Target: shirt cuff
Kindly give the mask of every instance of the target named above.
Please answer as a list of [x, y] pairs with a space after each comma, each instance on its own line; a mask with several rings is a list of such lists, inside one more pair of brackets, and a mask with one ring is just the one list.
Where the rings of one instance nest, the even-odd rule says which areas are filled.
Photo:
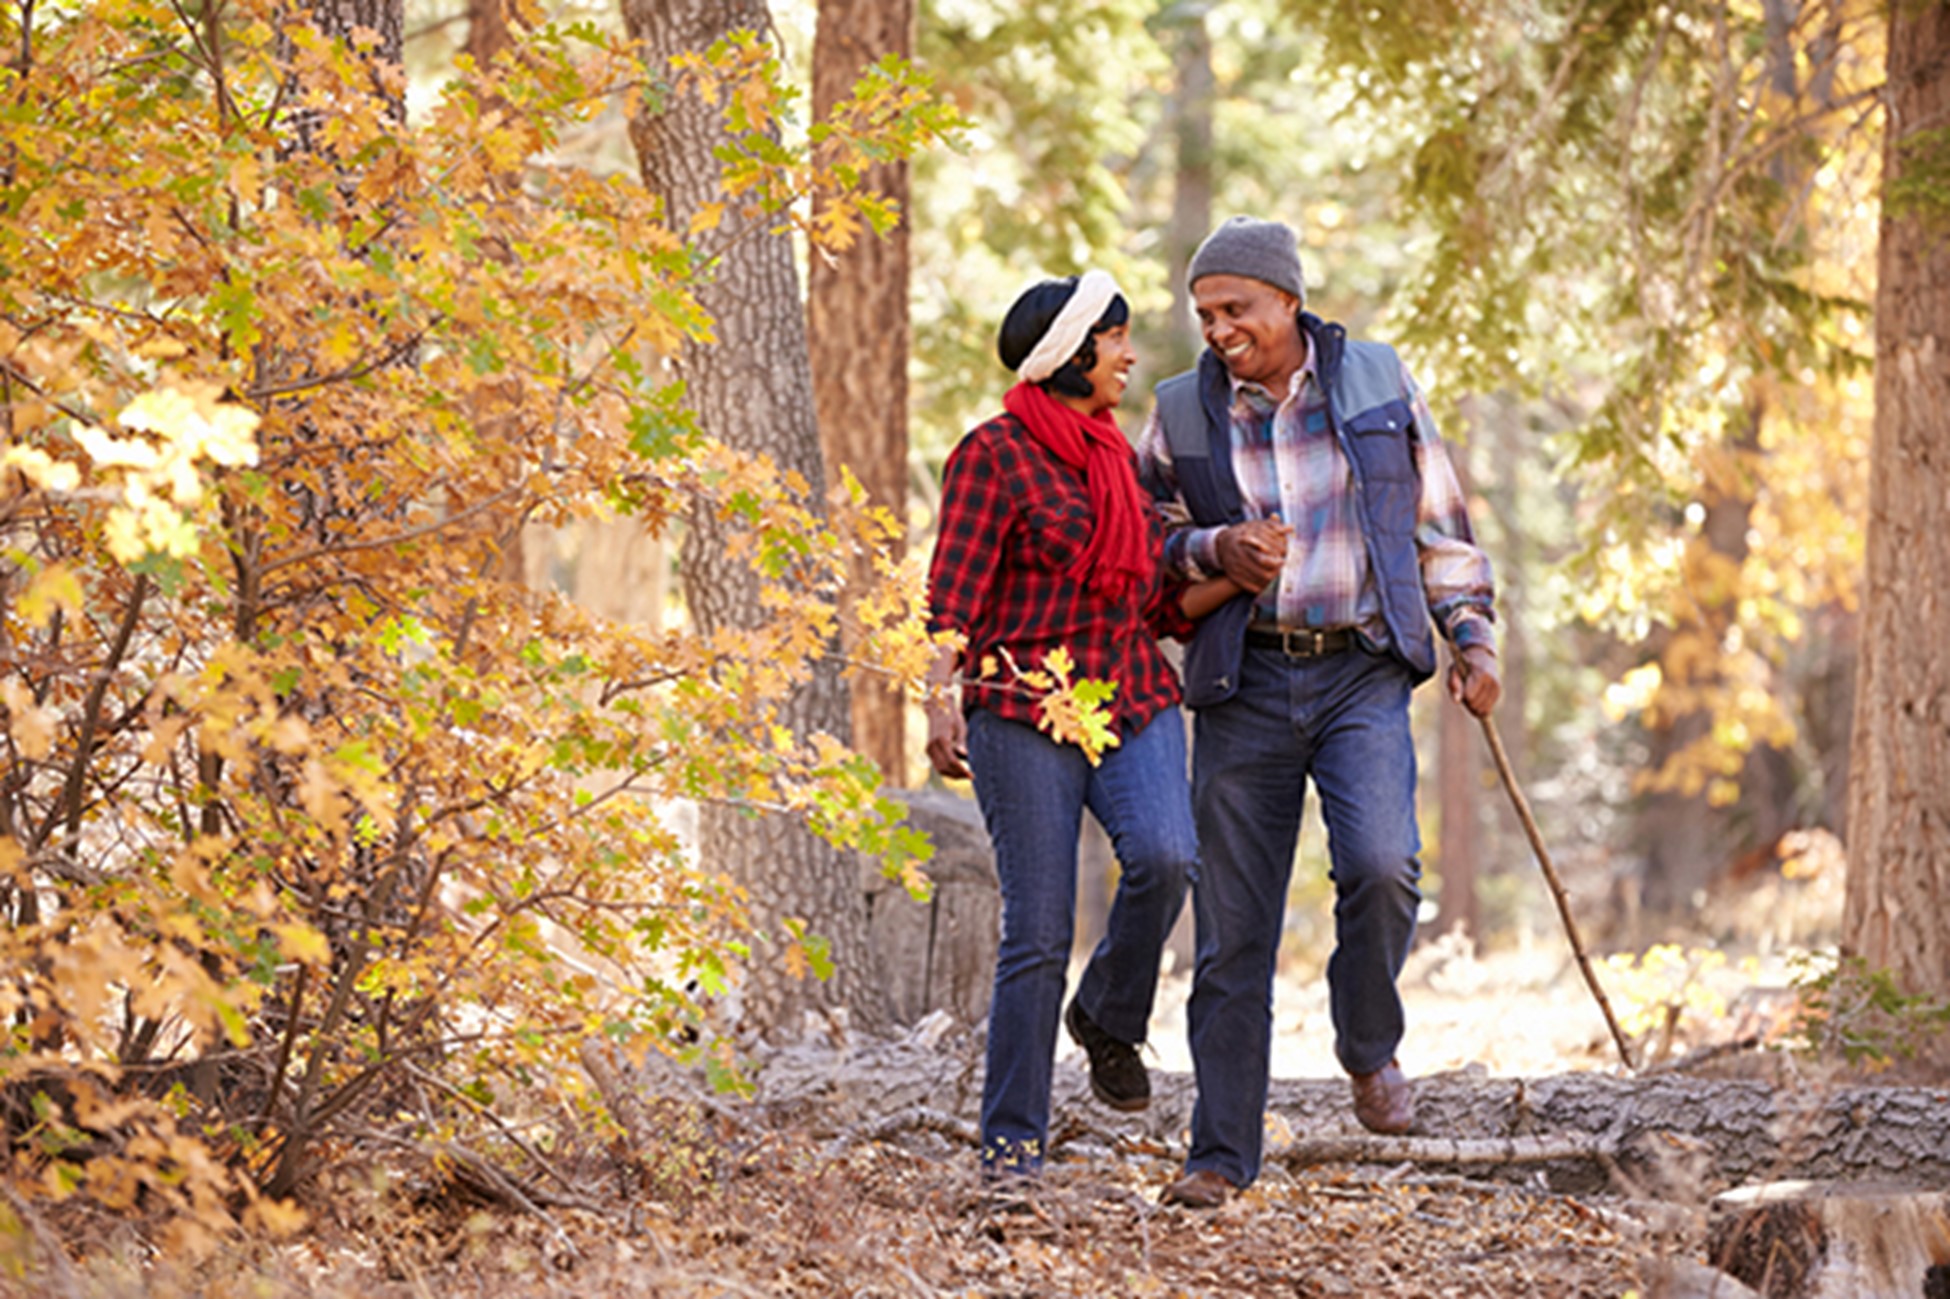
[[1456, 612], [1451, 620], [1449, 628], [1449, 639], [1458, 651], [1478, 647], [1487, 648], [1494, 656], [1496, 648], [1493, 626], [1489, 618], [1475, 608], [1465, 608]]
[[1190, 581], [1198, 581], [1223, 575], [1223, 570], [1218, 557], [1217, 538], [1223, 527], [1196, 527], [1186, 529], [1177, 534], [1182, 540], [1179, 558], [1183, 577]]

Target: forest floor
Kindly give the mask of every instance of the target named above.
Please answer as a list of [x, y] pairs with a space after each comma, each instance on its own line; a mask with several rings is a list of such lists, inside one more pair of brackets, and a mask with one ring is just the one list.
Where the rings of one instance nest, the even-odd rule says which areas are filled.
[[[1059, 1050], [1058, 1146], [1042, 1179], [997, 1193], [977, 1180], [966, 1135], [980, 1038], [961, 1029], [924, 1044], [930, 1054], [959, 1052], [969, 1068], [954, 1089], [921, 1079], [917, 1093], [939, 1121], [888, 1127], [871, 1108], [834, 1115], [764, 1082], [747, 1118], [736, 1101], [663, 1108], [649, 1157], [561, 1122], [547, 1145], [559, 1185], [532, 1176], [528, 1211], [461, 1169], [347, 1158], [303, 1196], [310, 1224], [291, 1239], [223, 1249], [197, 1266], [169, 1260], [137, 1222], [84, 1223], [85, 1251], [41, 1251], [24, 1273], [0, 1276], [0, 1294], [75, 1299], [168, 1295], [278, 1299], [460, 1299], [473, 1296], [1219, 1296], [1572, 1297], [1670, 1293], [1649, 1278], [1701, 1253], [1701, 1216], [1651, 1217], [1611, 1198], [1551, 1191], [1541, 1178], [1474, 1179], [1397, 1167], [1330, 1165], [1295, 1172], [1273, 1165], [1249, 1192], [1213, 1213], [1159, 1207], [1156, 1193], [1177, 1173], [1183, 1142], [1119, 1135], [1113, 1117], [1084, 1098], [1078, 1054], [1066, 1039]], [[1411, 1028], [1402, 1059], [1412, 1075], [1464, 1069], [1515, 1078], [1617, 1069], [1603, 1021], [1568, 958], [1541, 948], [1477, 960], [1464, 949], [1426, 945], [1403, 976]], [[1276, 1076], [1334, 1078], [1322, 981], [1310, 974], [1281, 981]], [[1719, 1013], [1695, 1013], [1699, 1041], [1744, 1033], [1742, 992], [1762, 971], [1695, 970], [1684, 996]], [[1165, 976], [1152, 1064], [1162, 1080], [1186, 1070], [1183, 973]]]

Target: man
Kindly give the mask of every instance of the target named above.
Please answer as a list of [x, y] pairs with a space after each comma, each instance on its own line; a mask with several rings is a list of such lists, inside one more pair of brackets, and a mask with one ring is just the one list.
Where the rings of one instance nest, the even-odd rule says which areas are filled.
[[1194, 889], [1198, 957], [1188, 1019], [1198, 1090], [1185, 1173], [1162, 1193], [1163, 1203], [1212, 1208], [1257, 1178], [1268, 1077], [1274, 971], [1306, 780], [1313, 779], [1330, 840], [1337, 943], [1327, 969], [1337, 1058], [1351, 1076], [1356, 1118], [1373, 1132], [1403, 1133], [1414, 1124], [1412, 1094], [1395, 1058], [1404, 1020], [1395, 981], [1412, 940], [1420, 894], [1410, 693], [1437, 668], [1431, 622], [1454, 647], [1448, 692], [1475, 715], [1488, 715], [1501, 693], [1493, 635], [1491, 566], [1473, 539], [1458, 483], [1417, 385], [1389, 346], [1348, 340], [1343, 329], [1307, 312], [1296, 235], [1282, 223], [1235, 217], [1213, 231], [1194, 255], [1187, 275], [1206, 346], [1195, 371], [1164, 381], [1139, 449], [1143, 480], [1176, 525], [1165, 544], [1168, 569], [1193, 579], [1224, 573], [1245, 590], [1202, 622], [1185, 656], [1185, 702], [1196, 711], [1192, 790], [1203, 862]]

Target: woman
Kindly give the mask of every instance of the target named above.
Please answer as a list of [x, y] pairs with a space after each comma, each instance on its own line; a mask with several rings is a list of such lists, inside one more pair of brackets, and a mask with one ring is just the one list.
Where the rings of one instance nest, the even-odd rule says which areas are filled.
[[[1224, 579], [1166, 593], [1160, 579], [1161, 524], [1136, 483], [1134, 454], [1113, 418], [1134, 362], [1127, 305], [1108, 274], [1094, 271], [1025, 290], [1008, 312], [997, 340], [1000, 359], [1022, 379], [1004, 397], [1005, 412], [967, 433], [946, 462], [938, 542], [930, 570], [931, 628], [963, 635], [964, 648], [937, 661], [928, 711], [930, 762], [943, 776], [972, 779], [995, 852], [1004, 921], [990, 1014], [981, 1122], [983, 1171], [1033, 1173], [1044, 1163], [1054, 1049], [1074, 926], [1077, 842], [1086, 806], [1108, 832], [1122, 868], [1105, 935], [1093, 953], [1063, 1020], [1088, 1057], [1093, 1094], [1115, 1109], [1143, 1110], [1150, 1083], [1137, 1053], [1153, 1006], [1161, 950], [1179, 912], [1196, 857], [1177, 678], [1155, 637], [1190, 632], [1190, 620], [1238, 590]], [[1080, 748], [1055, 741], [1037, 729], [1037, 697], [1014, 680], [1007, 664], [1031, 671], [1059, 647], [1073, 657], [1075, 677], [1111, 680], [1119, 740], [1094, 767]], [[959, 671], [959, 707], [947, 688]]]

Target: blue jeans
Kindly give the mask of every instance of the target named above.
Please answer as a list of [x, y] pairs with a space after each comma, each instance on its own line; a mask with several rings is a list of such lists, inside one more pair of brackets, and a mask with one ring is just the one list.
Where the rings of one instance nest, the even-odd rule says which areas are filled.
[[1197, 713], [1194, 748], [1194, 797], [1203, 864], [1194, 893], [1198, 958], [1187, 1020], [1198, 1088], [1187, 1170], [1214, 1169], [1237, 1186], [1249, 1185], [1259, 1172], [1269, 1068], [1275, 965], [1307, 778], [1314, 781], [1327, 831], [1335, 895], [1336, 945], [1327, 970], [1337, 1058], [1350, 1073], [1368, 1073], [1390, 1062], [1403, 1033], [1403, 1013], [1395, 982], [1412, 940], [1419, 901], [1419, 835], [1414, 806], [1416, 763], [1407, 705], [1415, 680], [1398, 661], [1357, 648], [1323, 659], [1298, 659], [1248, 645], [1235, 698]]
[[1197, 848], [1190, 806], [1183, 717], [1175, 707], [1160, 714], [1091, 767], [1079, 747], [1057, 743], [1030, 726], [978, 709], [969, 715], [968, 747], [975, 788], [994, 849], [1002, 901], [1002, 928], [989, 1022], [981, 1119], [983, 1168], [989, 1172], [1036, 1172], [1046, 1155], [1051, 1075], [1075, 920], [1078, 835], [1086, 806], [1107, 831], [1121, 868], [1105, 934], [1089, 961], [1075, 994], [1085, 1013], [1110, 1036], [1135, 1045], [1144, 1041], [1156, 991], [1161, 953], [1196, 868]]

